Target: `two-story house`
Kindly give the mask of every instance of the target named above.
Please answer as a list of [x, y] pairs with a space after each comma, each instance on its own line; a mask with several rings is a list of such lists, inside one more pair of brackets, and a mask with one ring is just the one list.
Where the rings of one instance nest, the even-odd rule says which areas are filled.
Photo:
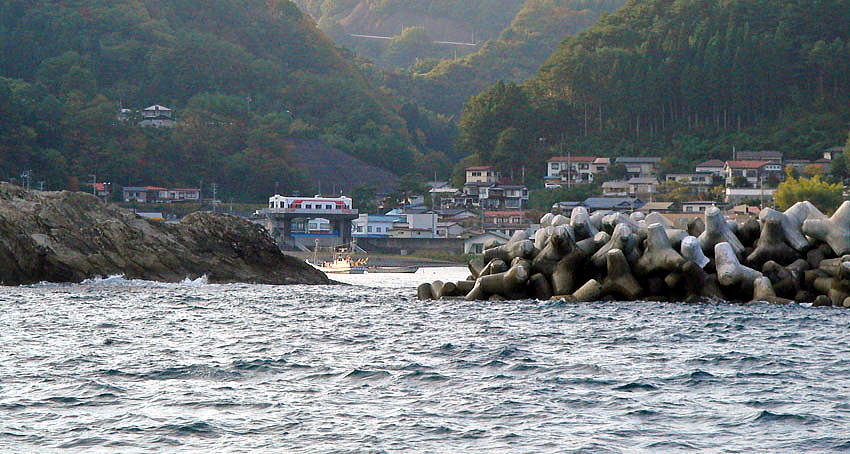
[[657, 157], [619, 157], [615, 159], [615, 163], [624, 165], [626, 167], [627, 175], [630, 177], [639, 177], [637, 178], [654, 176], [657, 174], [658, 168], [661, 158]]
[[528, 189], [522, 185], [502, 184], [498, 182], [498, 174], [490, 165], [466, 168], [466, 182], [461, 192], [450, 199], [450, 204], [455, 207], [479, 207], [485, 209], [523, 209], [527, 206], [529, 197]]
[[724, 168], [724, 174], [727, 186], [733, 186], [737, 177], [742, 177], [746, 179], [748, 185], [752, 188], [756, 188], [767, 183], [773, 178], [777, 181], [781, 181], [783, 176], [783, 166], [779, 163], [768, 161], [727, 161]]
[[466, 184], [475, 183], [494, 183], [498, 182], [499, 174], [492, 166], [473, 166], [465, 169], [466, 176], [465, 180]]
[[531, 228], [533, 221], [529, 212], [522, 210], [501, 210], [497, 211], [484, 211], [484, 231], [503, 234], [509, 237], [518, 231], [527, 231]]
[[547, 163], [547, 174], [544, 182], [547, 188], [559, 187], [562, 183], [584, 183], [593, 181], [594, 176], [593, 165], [597, 158], [585, 156], [552, 157]]
[[700, 163], [695, 166], [695, 173], [708, 173], [714, 175], [721, 176], [724, 174], [725, 162], [717, 159], [714, 159], [706, 161]]

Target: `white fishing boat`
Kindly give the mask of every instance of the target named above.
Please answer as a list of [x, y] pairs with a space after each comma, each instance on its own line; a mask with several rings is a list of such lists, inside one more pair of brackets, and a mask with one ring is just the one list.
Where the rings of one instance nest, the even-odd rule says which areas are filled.
[[366, 264], [369, 258], [352, 259], [346, 248], [338, 248], [334, 251], [332, 259], [328, 260], [322, 260], [318, 257], [320, 246], [319, 248], [318, 243], [314, 249], [312, 258], [306, 260], [306, 263], [327, 274], [362, 274], [366, 272], [367, 268]]

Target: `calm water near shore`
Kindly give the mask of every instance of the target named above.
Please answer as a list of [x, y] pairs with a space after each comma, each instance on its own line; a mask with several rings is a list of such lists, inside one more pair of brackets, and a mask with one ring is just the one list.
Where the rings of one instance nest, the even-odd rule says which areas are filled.
[[354, 285], [325, 287], [182, 284], [160, 284], [111, 278], [82, 284], [0, 288], [0, 347], [0, 452], [132, 452], [143, 451], [443, 453], [546, 452], [830, 452], [850, 449], [850, 348], [847, 341], [850, 310], [766, 305], [698, 305], [647, 303], [560, 304], [534, 301], [496, 303], [455, 301], [418, 302], [414, 287], [422, 281], [463, 279], [464, 269], [427, 269], [411, 275], [357, 275], [338, 278]]

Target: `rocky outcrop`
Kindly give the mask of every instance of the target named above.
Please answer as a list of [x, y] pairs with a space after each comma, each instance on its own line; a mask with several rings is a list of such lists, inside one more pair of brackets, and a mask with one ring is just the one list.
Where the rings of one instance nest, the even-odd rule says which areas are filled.
[[0, 183], [0, 284], [15, 285], [43, 282], [79, 282], [88, 278], [121, 274], [128, 278], [172, 282], [206, 276], [209, 282], [219, 283], [236, 282], [267, 284], [330, 284], [327, 276], [298, 259], [282, 254], [263, 228], [243, 219], [223, 214], [204, 212], [193, 213], [174, 225], [144, 219], [128, 210], [101, 202], [92, 195], [79, 192], [29, 192], [16, 186]]

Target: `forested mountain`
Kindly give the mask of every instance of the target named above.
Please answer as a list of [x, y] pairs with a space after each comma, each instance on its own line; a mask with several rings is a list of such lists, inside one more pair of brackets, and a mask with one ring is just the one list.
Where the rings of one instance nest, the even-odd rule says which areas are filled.
[[509, 25], [495, 38], [487, 42], [477, 51], [468, 56], [436, 62], [426, 61], [414, 67], [406, 74], [388, 81], [388, 85], [400, 87], [421, 105], [431, 110], [445, 114], [457, 114], [470, 96], [483, 90], [499, 80], [521, 82], [533, 76], [564, 38], [585, 30], [596, 22], [602, 14], [614, 11], [623, 4], [626, 0], [525, 0], [522, 8]]
[[[383, 94], [373, 89], [360, 71], [288, 0], [78, 0], [69, 2], [0, 0], [0, 177], [9, 178], [28, 168], [50, 187], [63, 187], [91, 174], [118, 184], [197, 185], [199, 181], [217, 182], [224, 192], [242, 199], [261, 199], [278, 184], [282, 191], [315, 186], [308, 176], [293, 168], [287, 137], [317, 137], [368, 162], [404, 175], [420, 160], [403, 121]], [[174, 129], [137, 127], [136, 120], [117, 121], [119, 107], [138, 109], [158, 103], [175, 109], [178, 122]]]
[[[295, 0], [296, 4], [316, 18], [320, 28], [335, 40], [339, 45], [347, 47], [385, 67], [406, 66], [417, 58], [451, 58], [456, 51], [462, 55], [475, 49], [467, 46], [431, 45], [433, 41], [470, 42], [482, 42], [495, 37], [507, 26], [522, 6], [524, 0], [431, 0], [427, 1], [409, 0]], [[397, 37], [391, 41], [362, 38], [351, 35], [364, 35]]]
[[522, 86], [500, 84], [475, 97], [465, 107], [461, 127], [461, 147], [477, 154], [476, 159], [498, 159], [505, 166], [528, 159], [529, 149], [540, 155], [557, 152], [623, 154], [627, 153], [663, 155], [672, 168], [708, 156], [725, 157], [733, 147], [780, 149], [791, 157], [816, 158], [826, 147], [842, 144], [847, 136], [850, 79], [850, 0], [632, 0], [583, 33], [563, 42], [534, 79]]

